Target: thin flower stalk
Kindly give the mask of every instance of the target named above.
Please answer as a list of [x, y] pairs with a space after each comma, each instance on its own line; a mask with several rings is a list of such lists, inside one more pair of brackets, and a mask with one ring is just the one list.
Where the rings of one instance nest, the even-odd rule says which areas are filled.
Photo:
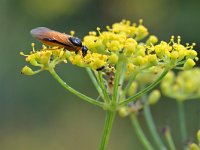
[[164, 130], [164, 135], [166, 140], [169, 147], [169, 150], [176, 150], [176, 148], [172, 137], [171, 132], [169, 128], [170, 127], [166, 127]]
[[64, 82], [57, 74], [54, 69], [50, 69], [49, 71], [56, 81], [67, 90], [76, 95], [82, 99], [94, 105], [98, 106], [102, 108], [104, 108], [104, 104], [102, 102], [98, 101], [96, 101], [96, 100], [89, 97], [77, 91]]
[[131, 114], [130, 117], [130, 119], [134, 129], [135, 129], [136, 134], [138, 137], [138, 138], [141, 142], [146, 150], [154, 150], [153, 145], [152, 147], [151, 143], [147, 138], [142, 129], [136, 116], [134, 115], [136, 114]]
[[97, 72], [99, 73], [95, 73], [98, 79], [98, 81], [100, 85], [102, 92], [104, 96], [104, 99], [103, 99], [107, 104], [110, 103], [110, 99], [109, 95], [107, 91], [107, 84], [106, 86], [105, 81], [102, 75], [102, 72]]
[[151, 134], [153, 140], [157, 146], [160, 150], [167, 150], [166, 146], [163, 143], [160, 136], [159, 135], [159, 134], [156, 127], [155, 122], [152, 115], [147, 99], [147, 95], [145, 93], [142, 97], [142, 99], [144, 103], [144, 116], [148, 127]]
[[157, 80], [145, 88], [141, 90], [141, 91], [134, 95], [130, 97], [124, 101], [120, 103], [120, 106], [123, 106], [129, 103], [130, 102], [134, 101], [139, 97], [143, 95], [148, 92], [148, 91], [152, 89], [157, 85], [158, 85], [168, 72], [168, 69], [164, 70], [160, 76], [159, 76]]
[[181, 142], [183, 145], [184, 150], [187, 150], [186, 146], [187, 138], [187, 133], [186, 122], [185, 115], [184, 102], [180, 101], [177, 101], [178, 109], [179, 122], [180, 130], [181, 138]]
[[98, 82], [97, 81], [97, 80], [94, 75], [91, 69], [90, 68], [86, 68], [86, 70], [93, 84], [98, 92], [98, 93], [101, 97], [102, 98], [104, 99], [104, 97], [102, 93], [102, 90]]
[[100, 150], [106, 150], [108, 143], [112, 127], [114, 122], [116, 111], [112, 111], [108, 110], [106, 113], [106, 117], [105, 121], [104, 128], [100, 144], [99, 149]]
[[119, 91], [118, 91], [120, 84], [119, 86], [120, 82], [120, 78], [123, 72], [122, 70], [123, 68], [122, 69], [123, 62], [121, 61], [119, 61], [117, 65], [115, 77], [114, 83], [113, 94], [112, 99], [113, 103], [114, 103], [118, 104], [119, 96], [118, 98], [119, 94]]

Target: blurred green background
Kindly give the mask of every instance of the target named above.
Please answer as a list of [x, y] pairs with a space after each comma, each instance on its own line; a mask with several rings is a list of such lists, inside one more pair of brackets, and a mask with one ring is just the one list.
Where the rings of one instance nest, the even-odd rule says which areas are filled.
[[[182, 42], [197, 42], [196, 50], [198, 51], [200, 47], [200, 0], [194, 0], [117, 0], [33, 0], [0, 0], [0, 94], [0, 150], [76, 150], [80, 149], [85, 150], [96, 150], [101, 136], [105, 114], [102, 110], [83, 101], [70, 93], [65, 91], [47, 72], [43, 72], [34, 76], [25, 76], [20, 74], [20, 70], [26, 63], [23, 57], [19, 55], [20, 50], [27, 54], [31, 49], [30, 43], [35, 42], [38, 49], [41, 45], [39, 42], [32, 38], [29, 33], [31, 29], [39, 26], [43, 26], [67, 33], [71, 30], [76, 30], [76, 36], [81, 38], [91, 30], [95, 30], [97, 26], [105, 30], [105, 26], [124, 19], [129, 19], [137, 23], [141, 17], [144, 21], [144, 25], [149, 28], [150, 33], [157, 35], [159, 39], [165, 40], [169, 40], [171, 35], [182, 35]], [[109, 144], [109, 150], [142, 150], [143, 148], [137, 139], [128, 119], [117, 118], [114, 126]], [[83, 69], [68, 64], [57, 67], [57, 71], [64, 80], [75, 88], [96, 98], [97, 94], [84, 69]], [[177, 122], [177, 112], [176, 103], [172, 100], [164, 100], [152, 108], [153, 113], [159, 130], [167, 124], [170, 125], [177, 143], [179, 145], [179, 128]], [[200, 103], [197, 99], [196, 101], [188, 101], [186, 104], [189, 138], [193, 138], [197, 129], [200, 128]], [[142, 114], [140, 119], [144, 128], [146, 128]]]

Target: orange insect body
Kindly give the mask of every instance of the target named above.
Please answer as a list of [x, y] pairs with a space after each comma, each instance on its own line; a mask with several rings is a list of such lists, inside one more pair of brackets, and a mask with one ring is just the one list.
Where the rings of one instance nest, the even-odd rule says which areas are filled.
[[82, 41], [79, 38], [68, 35], [64, 33], [62, 33], [49, 29], [45, 27], [39, 27], [34, 29], [33, 29], [30, 31], [31, 35], [39, 40], [43, 43], [50, 46], [57, 46], [61, 48], [63, 47], [64, 48], [70, 51], [75, 51], [75, 53], [78, 53], [81, 49], [83, 57], [87, 54], [87, 47], [82, 45]]

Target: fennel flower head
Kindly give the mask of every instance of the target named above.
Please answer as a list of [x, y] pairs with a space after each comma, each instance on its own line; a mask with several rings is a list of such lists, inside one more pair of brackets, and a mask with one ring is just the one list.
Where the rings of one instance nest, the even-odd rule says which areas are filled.
[[112, 67], [113, 72], [115, 72], [116, 66], [119, 62], [123, 62], [123, 70], [125, 74], [125, 78], [128, 79], [134, 74], [140, 73], [145, 70], [148, 71], [149, 68], [154, 67], [163, 68], [167, 67], [171, 68], [180, 67], [183, 69], [187, 69], [191, 68], [195, 65], [195, 61], [193, 60], [197, 58], [197, 53], [193, 49], [194, 44], [190, 45], [186, 43], [186, 46], [182, 45], [180, 37], [177, 37], [177, 40], [172, 36], [169, 42], [161, 41], [160, 43], [156, 44], [158, 41], [157, 37], [153, 35], [149, 35], [148, 29], [143, 25], [141, 19], [138, 25], [136, 23], [132, 23], [128, 20], [124, 20], [120, 22], [115, 23], [111, 26], [107, 26], [107, 31], [101, 31], [99, 27], [96, 31], [90, 31], [88, 36], [87, 34], [83, 39], [83, 42], [89, 49], [85, 57], [82, 56], [81, 51], [78, 54], [73, 51], [69, 51], [64, 48], [55, 46], [49, 47], [43, 45], [42, 49], [36, 50], [35, 51], [34, 44], [32, 44], [33, 49], [30, 53], [26, 55], [21, 52], [22, 55], [26, 57], [26, 61], [35, 66], [40, 68], [34, 72], [31, 67], [26, 66], [22, 69], [22, 73], [28, 75], [32, 75], [39, 72], [43, 70], [47, 70], [52, 67], [54, 68], [57, 64], [70, 62], [74, 65], [81, 67], [88, 67], [93, 70], [110, 71]]
[[197, 67], [190, 70], [182, 71], [178, 72], [178, 73], [176, 76], [174, 72], [170, 71], [164, 78], [161, 83], [161, 89], [164, 95], [166, 96], [174, 99], [180, 101], [188, 100], [192, 99], [196, 99], [200, 97], [200, 68], [197, 68]]
[[[159, 82], [156, 81], [154, 85], [158, 84], [160, 81], [159, 76], [164, 76], [169, 70], [174, 69], [188, 70], [194, 67], [196, 59], [198, 61], [197, 52], [193, 49], [196, 44], [187, 44], [185, 45], [181, 44], [181, 36], [176, 37], [172, 36], [168, 42], [164, 41], [158, 42], [158, 38], [153, 35], [149, 35], [149, 31], [143, 24], [142, 20], [139, 21], [139, 25], [128, 20], [123, 20], [120, 22], [115, 23], [111, 26], [107, 26], [107, 31], [102, 31], [98, 26], [96, 31], [90, 31], [88, 35], [84, 36], [82, 43], [88, 50], [84, 56], [81, 50], [77, 51], [63, 46], [47, 46], [43, 45], [41, 50], [35, 50], [35, 44], [32, 44], [32, 51], [28, 54], [21, 53], [21, 55], [25, 56], [25, 60], [31, 64], [34, 68], [27, 66], [23, 67], [22, 73], [26, 75], [33, 75], [44, 70], [51, 71], [57, 66], [57, 64], [70, 62], [73, 65], [86, 68], [90, 70], [94, 76], [93, 81], [97, 80], [95, 84], [99, 93], [106, 102], [106, 108], [108, 102], [109, 108], [112, 103], [112, 99], [116, 99], [116, 105], [120, 105], [119, 107], [127, 104], [135, 99], [134, 95], [138, 92], [141, 86], [145, 86], [154, 82], [157, 77]], [[158, 101], [160, 94], [158, 91], [153, 91], [153, 93], [149, 95], [150, 103], [154, 103]], [[74, 37], [74, 32], [71, 32], [71, 37]], [[54, 42], [54, 39], [50, 40]], [[59, 43], [61, 42], [57, 41], [55, 42]]]

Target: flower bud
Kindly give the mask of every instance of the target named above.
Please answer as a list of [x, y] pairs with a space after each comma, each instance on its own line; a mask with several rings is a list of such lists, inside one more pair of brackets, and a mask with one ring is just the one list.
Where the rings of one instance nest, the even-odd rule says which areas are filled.
[[157, 43], [158, 42], [158, 38], [156, 36], [152, 35], [151, 35], [146, 42], [147, 45], [153, 44], [153, 45]]
[[137, 82], [133, 82], [130, 87], [127, 94], [128, 94], [128, 96], [134, 95], [136, 92], [138, 87], [138, 83]]
[[127, 107], [123, 107], [119, 109], [119, 115], [122, 117], [126, 117], [129, 113], [129, 111]]
[[171, 58], [172, 60], [176, 60], [179, 56], [179, 53], [177, 51], [173, 51], [172, 53], [171, 51]]
[[188, 51], [187, 55], [188, 54], [187, 56], [192, 59], [193, 59], [197, 56], [197, 52], [194, 50], [188, 50], [187, 53]]
[[155, 54], [151, 55], [149, 54], [148, 56], [148, 60], [151, 64], [156, 65], [158, 63], [157, 56]]
[[193, 68], [196, 63], [193, 61], [195, 60], [193, 60], [189, 58], [190, 59], [187, 59], [183, 67], [184, 70], [188, 70]]
[[137, 28], [137, 34], [135, 39], [138, 41], [143, 39], [144, 38], [148, 35], [148, 31], [147, 28], [142, 25], [139, 25]]
[[51, 54], [51, 52], [47, 51], [44, 53], [43, 52], [41, 56], [40, 57], [40, 63], [44, 65], [48, 64], [50, 60]]
[[116, 64], [118, 61], [118, 55], [114, 53], [112, 53], [109, 58], [109, 63], [114, 64]]
[[155, 90], [151, 92], [148, 98], [148, 101], [150, 105], [156, 104], [160, 98], [161, 95], [159, 90]]
[[21, 72], [22, 74], [27, 75], [34, 75], [35, 73], [30, 67], [27, 66], [23, 67], [23, 68]]

